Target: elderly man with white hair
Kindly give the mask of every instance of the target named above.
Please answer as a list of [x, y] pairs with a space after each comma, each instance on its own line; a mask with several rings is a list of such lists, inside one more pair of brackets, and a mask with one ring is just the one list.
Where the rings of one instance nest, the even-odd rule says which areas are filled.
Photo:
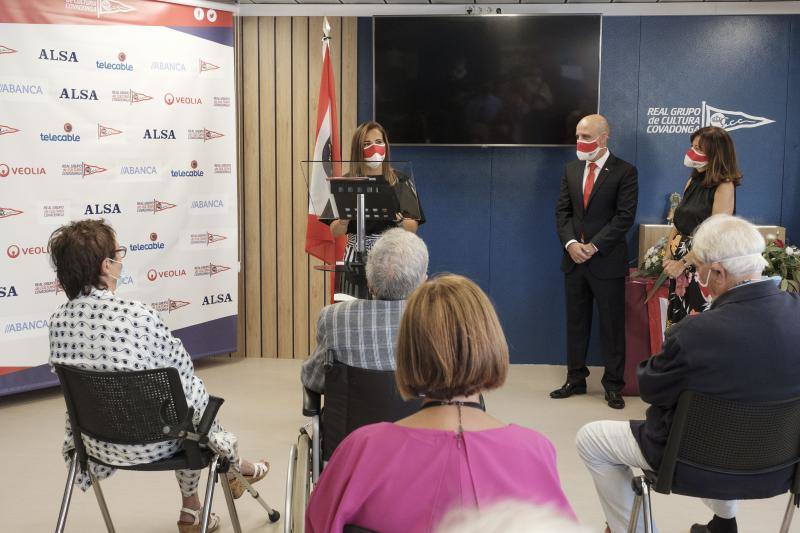
[[[727, 215], [715, 215], [706, 220], [696, 231], [694, 241], [698, 281], [710, 291], [713, 300], [709, 311], [686, 318], [670, 330], [660, 353], [641, 363], [637, 373], [641, 398], [650, 405], [644, 421], [599, 421], [585, 425], [577, 434], [577, 450], [592, 475], [611, 533], [626, 531], [633, 500], [631, 467], [656, 471], [660, 466], [679, 396], [687, 390], [731, 400], [750, 402], [778, 401], [800, 396], [800, 296], [780, 291], [773, 280], [761, 277], [766, 263], [762, 256], [765, 246], [764, 239], [753, 225], [743, 219]], [[731, 500], [725, 483], [716, 475], [692, 481], [699, 491], [711, 498], [702, 500], [715, 512], [709, 524], [694, 524], [690, 533], [736, 533], [736, 501]], [[753, 479], [752, 494], [758, 494], [761, 487], [787, 479], [786, 472], [781, 471]], [[642, 512], [637, 531], [643, 531]]]
[[325, 376], [324, 371], [325, 354], [330, 349], [335, 351], [337, 360], [350, 366], [379, 370], [395, 370], [395, 340], [407, 297], [427, 278], [428, 252], [426, 245], [416, 234], [396, 227], [383, 233], [369, 252], [366, 267], [367, 284], [371, 300], [357, 299], [326, 306], [320, 313], [317, 325], [317, 345], [313, 353], [302, 365], [301, 380], [306, 388], [319, 393], [324, 393]]

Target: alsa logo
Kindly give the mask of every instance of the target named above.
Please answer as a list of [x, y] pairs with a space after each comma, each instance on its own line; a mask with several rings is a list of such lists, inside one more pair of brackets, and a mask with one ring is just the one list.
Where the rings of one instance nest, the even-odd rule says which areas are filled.
[[128, 89], [129, 90], [112, 90], [112, 102], [123, 102], [131, 104], [152, 100], [151, 96]]
[[175, 268], [176, 269], [162, 270], [150, 269], [147, 273], [147, 277], [150, 282], [155, 281], [158, 279], [170, 278], [185, 277], [188, 275], [185, 269]]
[[225, 236], [208, 233], [200, 233], [196, 234], [190, 234], [190, 245], [209, 245], [227, 239], [227, 237]]
[[179, 104], [190, 105], [202, 105], [202, 98], [197, 97], [183, 96], [176, 96], [171, 93], [165, 93], [164, 100], [167, 105]]
[[220, 67], [214, 64], [205, 61], [201, 59], [199, 61], [199, 70], [201, 73], [213, 70], [216, 70], [220, 68]]
[[83, 100], [93, 100], [97, 102], [98, 98], [95, 90], [91, 89], [83, 89], [67, 88], [63, 88], [59, 97], [60, 99]]
[[0, 55], [5, 54], [10, 54], [17, 53], [17, 50], [7, 47], [3, 45], [0, 45]]
[[46, 175], [46, 171], [44, 167], [34, 166], [15, 166], [4, 163], [0, 163], [0, 178], [4, 178], [10, 175], [25, 175], [29, 176]]
[[19, 215], [23, 213], [23, 211], [5, 207], [0, 207], [0, 219], [14, 216]]
[[143, 139], [152, 140], [175, 140], [176, 138], [175, 134], [173, 129], [146, 129], [143, 136]]
[[62, 176], [79, 176], [83, 177], [104, 172], [107, 170], [106, 168], [82, 162], [80, 163], [68, 163], [62, 164]]
[[14, 286], [0, 286], [0, 298], [10, 297], [14, 297], [19, 296]]
[[231, 302], [233, 301], [229, 292], [209, 295], [204, 297], [202, 305], [211, 305], [221, 303]]
[[146, 175], [156, 175], [157, 171], [156, 167], [152, 165], [145, 165], [141, 166], [125, 166], [121, 167], [120, 174], [123, 175], [131, 175], [135, 176]]
[[231, 269], [228, 267], [224, 266], [211, 263], [207, 265], [195, 266], [194, 269], [194, 276], [212, 276]]
[[156, 213], [176, 207], [177, 204], [173, 204], [155, 199], [151, 200], [137, 202], [137, 212], [140, 213], [148, 212], [149, 213]]
[[91, 215], [114, 214], [121, 214], [122, 212], [120, 208], [118, 203], [107, 203], [103, 204], [88, 204], [85, 209], [84, 215]]
[[103, 125], [98, 123], [97, 127], [98, 131], [98, 139], [105, 137], [116, 135], [123, 133], [122, 131], [108, 126]]
[[96, 14], [97, 18], [101, 18], [103, 15], [120, 14], [136, 11], [135, 9], [118, 0], [65, 0], [65, 7], [66, 9]]
[[4, 125], [0, 124], [0, 135], [3, 135], [16, 133], [20, 131], [19, 129], [11, 127], [12, 126]]
[[213, 199], [211, 200], [193, 200], [191, 203], [191, 209], [217, 209], [224, 208], [224, 204], [223, 200], [219, 199]]
[[189, 305], [190, 305], [190, 302], [177, 300], [168, 299], [163, 301], [155, 302], [151, 303], [151, 307], [155, 310], [159, 312], [167, 312], [171, 313], [173, 311]]
[[200, 140], [207, 141], [218, 138], [224, 137], [224, 134], [211, 130], [204, 128], [202, 129], [192, 129], [188, 130], [188, 139], [193, 140]]
[[60, 50], [57, 51], [52, 49], [48, 50], [46, 49], [42, 49], [38, 57], [40, 60], [44, 60], [68, 62], [79, 62], [76, 52], [72, 51]]

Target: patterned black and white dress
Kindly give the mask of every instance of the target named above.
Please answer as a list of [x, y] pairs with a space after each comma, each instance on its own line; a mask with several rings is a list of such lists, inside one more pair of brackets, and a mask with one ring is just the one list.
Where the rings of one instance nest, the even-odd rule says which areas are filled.
[[[170, 367], [178, 369], [188, 405], [194, 407], [194, 425], [198, 425], [210, 397], [201, 379], [194, 374], [193, 364], [181, 341], [173, 336], [155, 311], [142, 303], [118, 298], [111, 291], [94, 288], [89, 295], [82, 295], [61, 305], [51, 317], [49, 327], [50, 349], [50, 364], [62, 364], [95, 371], [121, 372]], [[124, 466], [152, 462], [172, 456], [180, 450], [178, 440], [126, 446], [103, 442], [84, 435], [83, 440], [88, 453], [101, 459], [107, 464]], [[216, 420], [208, 437], [233, 465], [238, 465], [237, 439], [234, 435], [225, 431]], [[196, 493], [201, 471], [181, 470], [175, 472], [183, 495], [188, 497]], [[65, 461], [69, 462], [71, 451], [74, 447], [73, 436], [67, 416], [65, 437], [62, 448]], [[115, 470], [89, 461], [89, 468], [98, 479], [105, 479]], [[90, 487], [90, 477], [79, 472], [75, 483], [84, 491]]]

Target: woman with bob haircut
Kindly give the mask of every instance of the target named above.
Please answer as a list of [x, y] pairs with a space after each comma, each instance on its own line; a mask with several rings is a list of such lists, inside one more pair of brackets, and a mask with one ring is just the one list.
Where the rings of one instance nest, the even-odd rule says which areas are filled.
[[[113, 228], [101, 220], [87, 220], [74, 221], [54, 231], [47, 245], [58, 280], [68, 299], [49, 319], [50, 364], [68, 365], [87, 370], [106, 372], [126, 372], [159, 368], [175, 367], [179, 372], [187, 404], [195, 409], [193, 422], [197, 427], [210, 398], [202, 380], [194, 374], [192, 360], [179, 339], [174, 337], [156, 312], [145, 304], [116, 296], [117, 282], [120, 278], [127, 249], [119, 245]], [[110, 465], [128, 466], [153, 462], [175, 455], [181, 449], [177, 440], [138, 445], [110, 445], [82, 434], [87, 453]], [[239, 458], [237, 437], [228, 432], [215, 419], [208, 437], [251, 484], [267, 476], [269, 465], [266, 461], [250, 462]], [[177, 470], [175, 474], [182, 494], [182, 506], [178, 526], [180, 533], [193, 533], [199, 531], [201, 504], [197, 494], [201, 471]], [[62, 451], [65, 461], [71, 462], [74, 443], [68, 416]], [[90, 461], [88, 467], [97, 479], [102, 480], [113, 473], [114, 469]], [[229, 474], [231, 488], [235, 499], [245, 492], [245, 486]], [[91, 485], [91, 478], [81, 471], [74, 482], [85, 492]], [[211, 513], [208, 532], [218, 529], [220, 521], [218, 516]]]
[[423, 398], [421, 411], [395, 423], [382, 423], [361, 427], [346, 438], [334, 452], [310, 498], [305, 527], [311, 532], [340, 532], [347, 523], [386, 533], [433, 532], [441, 518], [453, 507], [481, 508], [497, 501], [511, 499], [552, 506], [565, 516], [574, 520], [575, 516], [561, 488], [557, 471], [555, 449], [547, 438], [535, 431], [503, 422], [485, 413], [479, 401], [481, 393], [503, 385], [508, 371], [508, 347], [492, 303], [475, 283], [458, 275], [440, 275], [421, 284], [409, 298], [398, 333], [396, 383], [404, 399]]

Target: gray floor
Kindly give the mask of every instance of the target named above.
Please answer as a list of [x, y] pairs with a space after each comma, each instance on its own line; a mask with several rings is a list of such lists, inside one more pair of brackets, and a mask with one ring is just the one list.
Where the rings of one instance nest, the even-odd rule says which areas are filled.
[[[288, 448], [304, 418], [300, 415], [299, 361], [267, 359], [212, 359], [199, 362], [196, 369], [212, 393], [227, 399], [219, 417], [226, 428], [239, 435], [241, 453], [247, 458], [268, 458], [274, 467], [270, 475], [259, 484], [263, 497], [282, 512]], [[67, 474], [59, 453], [63, 429], [63, 400], [58, 391], [48, 390], [0, 400], [1, 453], [3, 473], [0, 488], [0, 532], [30, 532], [53, 531]], [[599, 419], [625, 419], [642, 417], [645, 407], [641, 400], [629, 398], [625, 411], [613, 411], [603, 403], [598, 370], [591, 375], [589, 395], [558, 401], [548, 399], [547, 392], [562, 383], [564, 367], [514, 365], [504, 388], [487, 395], [488, 410], [499, 418], [541, 431], [553, 441], [559, 453], [559, 470], [565, 491], [581, 521], [599, 532], [603, 529], [602, 513], [589, 476], [574, 450], [574, 434], [583, 423]], [[118, 531], [174, 532], [181, 499], [172, 473], [141, 473], [119, 472], [102, 484]], [[707, 520], [710, 514], [700, 502], [686, 497], [654, 495], [654, 513], [661, 532], [684, 532], [693, 521]], [[786, 499], [782, 497], [742, 504], [739, 517], [740, 531], [748, 533], [778, 531]], [[66, 531], [79, 532], [104, 532], [102, 520], [92, 493], [75, 492]], [[244, 531], [282, 531], [282, 523], [268, 526], [259, 506], [244, 496], [237, 505]], [[219, 531], [232, 531], [221, 491], [215, 509], [221, 515], [223, 524]], [[800, 533], [800, 516], [790, 531]]]

